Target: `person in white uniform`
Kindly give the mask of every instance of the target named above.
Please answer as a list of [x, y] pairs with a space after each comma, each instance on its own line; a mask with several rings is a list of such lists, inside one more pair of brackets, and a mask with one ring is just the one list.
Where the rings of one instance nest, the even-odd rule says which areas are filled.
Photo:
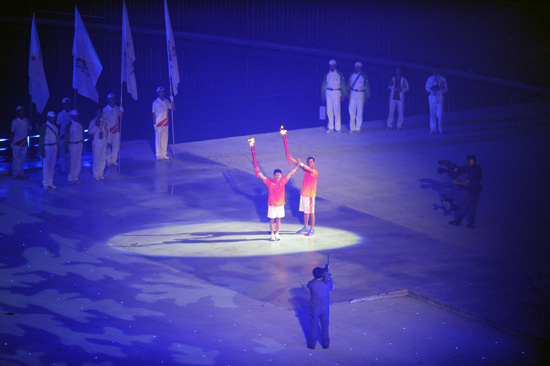
[[345, 79], [342, 73], [337, 70], [336, 65], [337, 65], [335, 60], [329, 60], [330, 71], [324, 76], [321, 89], [321, 97], [322, 101], [326, 101], [326, 111], [329, 122], [327, 128], [326, 133], [332, 133], [335, 129], [337, 133], [341, 133], [341, 112], [340, 105], [347, 95], [347, 91]]
[[57, 117], [55, 112], [49, 111], [47, 114], [47, 122], [42, 125], [40, 129], [39, 147], [39, 151], [42, 157], [43, 177], [42, 182], [44, 190], [55, 189], [56, 187], [53, 183], [53, 179], [56, 159], [58, 154], [59, 138], [59, 131], [56, 123]]
[[363, 115], [364, 105], [367, 99], [371, 97], [370, 88], [367, 76], [362, 70], [362, 62], [356, 62], [354, 66], [355, 72], [350, 76], [349, 83], [349, 94], [350, 98], [349, 103], [350, 125], [349, 133], [360, 133], [363, 120]]
[[81, 165], [84, 137], [84, 130], [82, 125], [79, 121], [79, 112], [75, 109], [70, 112], [72, 120], [71, 123], [66, 126], [64, 144], [65, 150], [69, 152], [69, 169], [68, 180], [69, 184], [82, 183], [79, 179], [79, 174], [81, 170]]
[[440, 71], [439, 67], [434, 67], [434, 74], [427, 79], [425, 89], [429, 94], [430, 120], [430, 133], [435, 134], [442, 134], [443, 132], [442, 121], [444, 96], [442, 95], [448, 91], [448, 85], [446, 79], [440, 75]]
[[96, 111], [96, 117], [89, 122], [88, 132], [92, 139], [93, 175], [94, 179], [98, 180], [103, 180], [106, 161], [107, 142], [109, 131], [108, 123], [103, 118], [103, 109], [99, 107]]
[[11, 123], [11, 137], [12, 159], [12, 171], [14, 179], [24, 179], [29, 177], [24, 172], [24, 168], [27, 156], [28, 148], [28, 143], [27, 139], [30, 128], [28, 119], [25, 116], [25, 108], [19, 105], [16, 109], [16, 118]]
[[62, 173], [66, 173], [68, 164], [68, 152], [64, 146], [64, 136], [67, 125], [71, 123], [72, 120], [70, 115], [71, 107], [71, 99], [67, 97], [62, 99], [63, 108], [57, 115], [57, 122], [59, 130], [61, 134], [60, 139], [60, 151], [59, 153], [60, 157], [59, 162], [60, 168]]
[[120, 137], [121, 127], [121, 123], [124, 111], [123, 107], [116, 106], [116, 96], [113, 92], [107, 95], [108, 103], [103, 109], [103, 118], [108, 122], [109, 128], [109, 134], [107, 138], [107, 148], [106, 155], [107, 165], [118, 165], [118, 161], [121, 136]]
[[167, 150], [169, 127], [169, 109], [175, 110], [175, 106], [172, 98], [171, 102], [165, 98], [165, 92], [163, 87], [157, 87], [157, 98], [152, 104], [152, 115], [155, 132], [155, 138], [156, 160], [166, 160], [170, 159], [167, 155]]
[[404, 117], [404, 101], [405, 93], [409, 90], [409, 86], [407, 80], [402, 76], [400, 68], [396, 68], [394, 77], [393, 75], [387, 87], [390, 89], [389, 106], [389, 111], [386, 130], [391, 130], [393, 127], [393, 122], [396, 106], [398, 111], [397, 126], [398, 131], [402, 129]]

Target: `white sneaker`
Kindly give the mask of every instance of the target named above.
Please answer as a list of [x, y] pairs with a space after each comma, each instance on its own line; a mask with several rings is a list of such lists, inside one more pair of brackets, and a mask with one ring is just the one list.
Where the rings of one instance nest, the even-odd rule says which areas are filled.
[[58, 188], [54, 185], [52, 184], [47, 187], [54, 189]]
[[275, 238], [275, 236], [272, 232], [270, 240], [273, 241], [277, 240]]
[[277, 234], [276, 232], [275, 237], [275, 239], [278, 241], [282, 240], [281, 239], [278, 232]]

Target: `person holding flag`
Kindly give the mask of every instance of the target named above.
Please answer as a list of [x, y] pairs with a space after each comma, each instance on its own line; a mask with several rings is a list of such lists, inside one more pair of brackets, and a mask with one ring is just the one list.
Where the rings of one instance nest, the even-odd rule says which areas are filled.
[[71, 123], [72, 119], [70, 115], [71, 107], [71, 99], [67, 97], [62, 99], [63, 108], [57, 115], [57, 122], [60, 133], [60, 156], [59, 160], [61, 172], [66, 174], [66, 168], [69, 164], [67, 155], [68, 153], [64, 146], [65, 132], [67, 125]]
[[[165, 20], [166, 26], [167, 48], [168, 69], [169, 73], [170, 95], [170, 101], [172, 102], [172, 106], [173, 107], [174, 98], [177, 94], [178, 90], [178, 85], [180, 82], [179, 70], [174, 36], [172, 30], [168, 8], [166, 0], [164, 0]], [[175, 158], [175, 142], [174, 119], [173, 112], [176, 108], [172, 108], [172, 152], [172, 153]]]
[[88, 132], [92, 139], [93, 173], [93, 177], [98, 181], [103, 180], [106, 161], [107, 139], [109, 132], [108, 123], [103, 118], [103, 109], [99, 107], [96, 111], [96, 117], [89, 122]]
[[108, 103], [103, 109], [103, 118], [108, 122], [109, 128], [109, 132], [107, 139], [106, 161], [107, 165], [118, 165], [118, 156], [120, 147], [121, 131], [120, 126], [124, 111], [123, 107], [116, 106], [116, 95], [113, 93], [109, 93], [107, 97]]
[[25, 179], [29, 176], [24, 174], [24, 169], [28, 148], [28, 143], [27, 139], [30, 128], [28, 119], [25, 116], [25, 108], [19, 105], [16, 109], [16, 117], [11, 124], [11, 132], [12, 164], [13, 179]]
[[55, 112], [49, 111], [47, 114], [47, 122], [42, 125], [40, 129], [39, 147], [39, 151], [42, 157], [43, 177], [42, 181], [44, 190], [53, 189], [58, 188], [53, 183], [53, 179], [55, 168], [55, 162], [58, 154], [59, 140], [59, 132], [56, 123], [57, 116]]
[[155, 138], [156, 160], [166, 160], [170, 159], [167, 155], [168, 132], [169, 134], [168, 125], [169, 118], [168, 113], [169, 109], [175, 110], [175, 106], [172, 97], [170, 101], [165, 98], [165, 92], [163, 87], [157, 87], [157, 99], [152, 102], [152, 115], [155, 132]]

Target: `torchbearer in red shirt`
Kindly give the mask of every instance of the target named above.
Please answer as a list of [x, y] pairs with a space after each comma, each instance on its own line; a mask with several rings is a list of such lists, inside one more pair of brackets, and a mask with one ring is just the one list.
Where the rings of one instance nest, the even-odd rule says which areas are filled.
[[[280, 223], [281, 218], [285, 216], [285, 212], [284, 208], [285, 202], [285, 186], [289, 179], [297, 170], [301, 162], [298, 160], [295, 167], [291, 170], [283, 178], [281, 169], [275, 169], [273, 179], [268, 178], [262, 174], [259, 170], [255, 170], [258, 176], [268, 188], [268, 213], [267, 215], [270, 220], [271, 241], [280, 240], [280, 236], [279, 234], [281, 222]], [[275, 225], [275, 219], [276, 221], [276, 228]]]
[[[299, 210], [304, 212], [304, 227], [296, 232], [308, 236], [313, 236], [315, 233], [315, 200], [317, 187], [318, 171], [315, 167], [315, 159], [309, 156], [306, 160], [307, 164], [303, 164], [298, 160], [289, 155], [291, 161], [301, 167], [304, 172], [304, 178], [300, 196], [300, 203]], [[309, 225], [310, 221], [311, 217], [311, 225]]]

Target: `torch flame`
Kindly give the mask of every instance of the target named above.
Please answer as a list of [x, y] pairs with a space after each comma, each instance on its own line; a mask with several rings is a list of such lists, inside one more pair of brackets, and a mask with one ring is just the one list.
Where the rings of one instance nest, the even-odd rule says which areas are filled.
[[248, 139], [249, 146], [252, 147], [253, 147], [255, 143], [255, 139], [253, 138], [249, 138], [251, 139]]
[[286, 135], [287, 131], [286, 129], [285, 131], [283, 124], [280, 128], [280, 131], [281, 135]]

